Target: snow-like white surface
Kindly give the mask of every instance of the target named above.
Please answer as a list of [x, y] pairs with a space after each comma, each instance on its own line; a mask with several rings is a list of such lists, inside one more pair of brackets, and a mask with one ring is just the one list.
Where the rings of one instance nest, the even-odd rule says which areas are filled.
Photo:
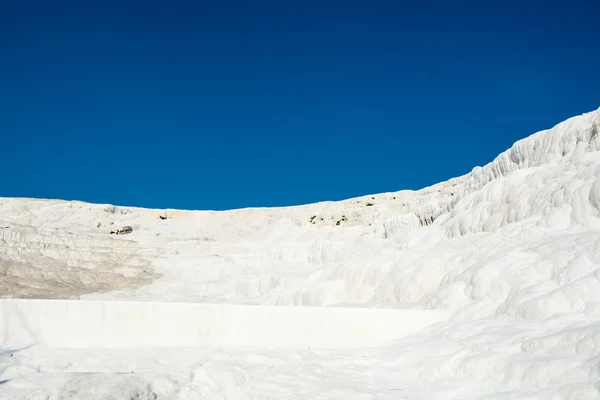
[[[40, 346], [17, 349], [5, 347], [0, 359], [0, 396], [63, 399], [85, 398], [222, 399], [342, 398], [347, 399], [600, 399], [600, 114], [599, 110], [573, 118], [522, 140], [487, 165], [463, 176], [417, 191], [404, 191], [297, 207], [234, 210], [225, 212], [145, 209], [49, 200], [0, 199], [0, 297], [220, 303], [290, 306], [330, 306], [353, 309], [394, 308], [451, 311], [451, 318], [388, 344], [361, 349], [293, 350], [257, 348], [192, 348], [108, 350], [52, 349]], [[128, 236], [108, 235], [125, 224], [135, 230]]]
[[195, 346], [235, 346], [309, 348], [356, 348], [379, 345], [419, 331], [448, 317], [447, 313], [442, 310], [410, 310], [351, 308], [262, 306], [223, 304], [140, 302], [118, 301], [0, 299], [0, 343], [12, 348], [20, 348], [35, 345], [68, 348], [109, 348]]

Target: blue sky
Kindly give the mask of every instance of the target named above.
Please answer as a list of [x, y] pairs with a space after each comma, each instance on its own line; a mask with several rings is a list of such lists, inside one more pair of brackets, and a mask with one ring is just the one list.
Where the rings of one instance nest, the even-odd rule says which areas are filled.
[[3, 0], [0, 15], [0, 144], [3, 166], [0, 196], [56, 198], [162, 208], [213, 209], [301, 204], [404, 189], [416, 189], [469, 172], [474, 166], [485, 164], [520, 138], [600, 106], [600, 3], [596, 1], [533, 2], [365, 1], [238, 2], [230, 1], [53, 1]]

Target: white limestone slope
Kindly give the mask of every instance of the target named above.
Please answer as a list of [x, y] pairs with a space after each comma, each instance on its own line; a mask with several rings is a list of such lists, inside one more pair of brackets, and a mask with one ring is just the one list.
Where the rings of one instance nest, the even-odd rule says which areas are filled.
[[[600, 110], [575, 117], [518, 142], [486, 166], [476, 168], [469, 174], [417, 191], [403, 191], [296, 207], [234, 210], [223, 212], [143, 209], [60, 201], [24, 199], [0, 199], [0, 297], [77, 298], [102, 301], [119, 300], [253, 304], [257, 305], [403, 308], [452, 311], [451, 319], [385, 346], [362, 351], [284, 353], [273, 350], [235, 350], [207, 354], [172, 350], [173, 364], [158, 349], [148, 353], [122, 352], [121, 359], [134, 373], [127, 377], [105, 374], [125, 370], [110, 363], [114, 353], [94, 352], [95, 362], [75, 350], [60, 354], [44, 348], [31, 348], [0, 356], [0, 389], [16, 395], [40, 393], [72, 398], [93, 398], [94, 387], [130, 387], [139, 398], [358, 398], [489, 399], [494, 398], [599, 399], [600, 353]], [[126, 224], [134, 228], [132, 235], [116, 236], [107, 233]], [[79, 373], [105, 371], [97, 384]], [[44, 371], [53, 371], [49, 382]]]

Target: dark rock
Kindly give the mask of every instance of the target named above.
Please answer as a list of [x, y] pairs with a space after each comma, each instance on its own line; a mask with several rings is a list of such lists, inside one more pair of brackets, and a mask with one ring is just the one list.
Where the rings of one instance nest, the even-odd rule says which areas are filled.
[[121, 230], [117, 231], [117, 234], [129, 234], [133, 232], [133, 230], [131, 226], [124, 226]]

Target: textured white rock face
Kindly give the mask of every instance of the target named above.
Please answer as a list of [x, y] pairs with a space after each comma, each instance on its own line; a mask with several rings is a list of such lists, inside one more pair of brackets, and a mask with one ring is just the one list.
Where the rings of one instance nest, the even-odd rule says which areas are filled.
[[[29, 214], [27, 202], [17, 202], [17, 211], [13, 211], [14, 200], [0, 199], [0, 207], [6, 206], [0, 214], [0, 298], [75, 298], [84, 293], [134, 287], [149, 283], [156, 277], [152, 272], [153, 251], [146, 251], [136, 242], [123, 240], [117, 241], [105, 235], [95, 235], [91, 232], [74, 232], [69, 228], [59, 228], [46, 226], [43, 216], [31, 226], [27, 218]], [[69, 207], [63, 207], [65, 216], [69, 214]]]
[[[63, 396], [54, 398], [94, 398], [101, 388], [131, 388], [139, 398], [232, 399], [254, 398], [435, 399], [518, 398], [599, 399], [600, 235], [600, 109], [571, 119], [518, 142], [487, 165], [474, 168], [469, 174], [417, 191], [403, 191], [296, 207], [234, 210], [225, 212], [146, 209], [50, 200], [0, 199], [0, 297], [169, 302], [193, 302], [246, 305], [354, 308], [411, 308], [417, 310], [450, 310], [451, 318], [383, 346], [328, 353], [230, 350], [210, 353], [171, 348], [169, 352], [124, 350], [120, 356], [103, 349], [91, 353], [40, 348], [6, 349], [0, 358], [0, 389], [14, 396]], [[109, 235], [111, 230], [131, 226], [134, 232], [125, 236]], [[77, 374], [104, 372], [97, 382]], [[315, 324], [284, 324], [311, 332]], [[109, 375], [116, 372], [133, 371], [133, 376]]]

